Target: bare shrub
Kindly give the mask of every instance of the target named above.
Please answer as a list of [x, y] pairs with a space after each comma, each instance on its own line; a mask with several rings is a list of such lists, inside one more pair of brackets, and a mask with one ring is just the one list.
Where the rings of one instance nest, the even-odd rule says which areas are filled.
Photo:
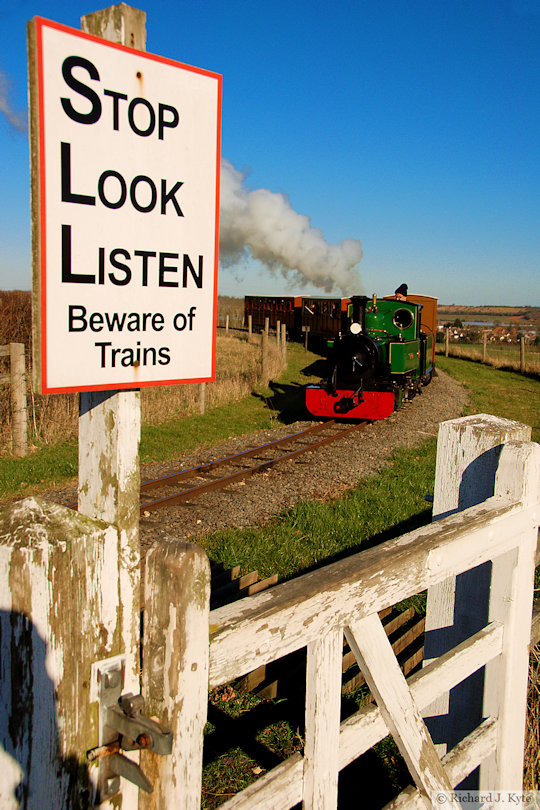
[[524, 790], [540, 790], [540, 644], [531, 650], [529, 661], [529, 676], [527, 718], [524, 777]]

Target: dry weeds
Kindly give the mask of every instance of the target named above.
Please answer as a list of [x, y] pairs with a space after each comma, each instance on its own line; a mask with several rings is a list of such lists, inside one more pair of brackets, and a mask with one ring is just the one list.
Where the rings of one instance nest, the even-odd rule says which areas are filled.
[[[488, 345], [487, 356], [484, 364], [500, 369], [520, 371], [520, 353], [519, 346], [515, 345], [516, 346], [492, 349]], [[458, 345], [454, 344], [449, 346], [449, 356], [451, 357], [467, 359], [482, 362], [483, 354], [483, 347], [478, 345]], [[540, 353], [536, 348], [526, 347], [525, 354], [525, 372], [531, 374], [540, 374]], [[438, 353], [444, 353], [444, 349], [439, 343], [438, 348]]]
[[[255, 336], [251, 342], [246, 341], [243, 332], [228, 336], [218, 335], [216, 343], [216, 381], [205, 385], [205, 410], [235, 401], [250, 393], [261, 384], [261, 352], [259, 339]], [[78, 396], [74, 394], [62, 394], [41, 396], [34, 393], [29, 374], [27, 403], [29, 444], [51, 444], [76, 435], [78, 427]], [[143, 424], [156, 424], [200, 412], [201, 394], [200, 383], [172, 386], [160, 386], [141, 390]], [[10, 393], [8, 384], [0, 387], [0, 454], [10, 453], [11, 439]], [[268, 351], [268, 367], [271, 380], [277, 378], [283, 367], [282, 357], [275, 344], [269, 340]]]

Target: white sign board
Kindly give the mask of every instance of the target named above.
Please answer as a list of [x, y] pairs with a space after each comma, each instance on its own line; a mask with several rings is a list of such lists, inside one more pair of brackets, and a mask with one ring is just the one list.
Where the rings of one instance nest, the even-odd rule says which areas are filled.
[[38, 208], [38, 225], [34, 224], [34, 302], [40, 300], [40, 335], [41, 392], [48, 393], [110, 389], [213, 380], [215, 371], [215, 332], [217, 284], [220, 142], [221, 76], [100, 39], [36, 17], [34, 38], [35, 84], [33, 88], [33, 182]]

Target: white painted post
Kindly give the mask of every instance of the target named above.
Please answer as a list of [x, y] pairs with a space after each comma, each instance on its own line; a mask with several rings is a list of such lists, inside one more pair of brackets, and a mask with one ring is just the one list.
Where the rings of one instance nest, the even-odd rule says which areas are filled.
[[10, 377], [12, 424], [12, 452], [17, 457], [26, 456], [28, 451], [27, 436], [27, 414], [26, 391], [25, 348], [24, 343], [9, 343], [10, 359]]
[[[530, 628], [527, 618], [532, 616], [535, 562], [538, 531], [532, 527], [521, 535], [519, 548], [494, 561], [490, 597], [489, 621], [499, 621], [505, 625], [502, 655], [489, 663], [486, 668], [484, 692], [483, 715], [498, 718], [496, 752], [480, 767], [480, 790], [522, 790], [526, 723]], [[503, 447], [496, 476], [495, 494], [520, 502], [526, 507], [538, 507], [540, 503], [540, 444], [511, 441]]]
[[[503, 443], [514, 440], [527, 441], [532, 433], [530, 427], [513, 421], [483, 414], [461, 418], [443, 423], [439, 426], [433, 512], [434, 521], [477, 504], [494, 494], [496, 473]], [[491, 567], [489, 563], [438, 584], [429, 590], [427, 603], [425, 649], [425, 664], [449, 650], [486, 625], [488, 619]], [[483, 672], [479, 672], [429, 706], [424, 713], [428, 727], [440, 754], [444, 753], [478, 725], [482, 717]]]
[[304, 761], [304, 780], [303, 807], [307, 810], [330, 810], [337, 807], [338, 765], [341, 695], [341, 664], [343, 648], [343, 631], [341, 627], [334, 627], [307, 647], [306, 698], [306, 735]]
[[141, 753], [141, 766], [154, 786], [153, 794], [141, 794], [139, 810], [162, 810], [169, 808], [196, 810], [200, 807], [202, 769], [203, 732], [206, 721], [208, 693], [210, 567], [206, 554], [195, 544], [175, 542], [162, 542], [149, 551], [146, 559], [143, 658], [143, 691], [148, 715], [157, 714], [162, 722], [173, 732], [173, 750], [171, 756], [161, 756], [148, 752]]
[[[132, 648], [128, 651], [132, 669], [126, 675], [127, 691], [139, 692], [140, 571], [139, 511], [140, 489], [139, 449], [141, 421], [140, 391], [102, 391], [81, 393], [79, 399], [79, 512], [112, 523], [119, 529], [121, 553], [126, 565], [126, 574], [120, 581], [120, 597], [124, 610], [123, 617], [125, 638], [131, 640]], [[122, 3], [81, 17], [82, 30], [104, 39], [144, 51], [146, 47], [146, 13]], [[123, 803], [134, 803], [139, 790], [123, 779], [122, 787]]]
[[[122, 605], [120, 583], [132, 575], [129, 559], [124, 556], [116, 528], [59, 505], [33, 498], [0, 508], [0, 807], [4, 810], [19, 808], [64, 808], [92, 806], [91, 786], [96, 780], [96, 768], [86, 765], [86, 751], [98, 745], [97, 689], [92, 679], [93, 663], [123, 653], [127, 653], [127, 691], [139, 691], [137, 681], [128, 676], [137, 669], [132, 659], [138, 637], [126, 637], [126, 626], [135, 627], [140, 617], [125, 616], [131, 605]], [[136, 809], [136, 803], [123, 802], [123, 810]]]

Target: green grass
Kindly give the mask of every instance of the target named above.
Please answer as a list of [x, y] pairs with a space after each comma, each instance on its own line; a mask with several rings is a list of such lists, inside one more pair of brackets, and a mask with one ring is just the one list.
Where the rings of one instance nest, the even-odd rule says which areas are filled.
[[326, 503], [307, 501], [298, 504], [283, 514], [272, 524], [254, 528], [225, 530], [208, 536], [200, 541], [207, 551], [211, 559], [226, 566], [241, 565], [244, 573], [258, 569], [261, 578], [277, 573], [281, 579], [286, 579], [315, 566], [405, 532], [430, 521], [431, 512], [424, 500], [424, 495], [433, 489], [436, 449], [436, 442], [432, 438], [417, 447], [396, 452], [385, 469], [378, 475], [364, 480], [342, 498]]

